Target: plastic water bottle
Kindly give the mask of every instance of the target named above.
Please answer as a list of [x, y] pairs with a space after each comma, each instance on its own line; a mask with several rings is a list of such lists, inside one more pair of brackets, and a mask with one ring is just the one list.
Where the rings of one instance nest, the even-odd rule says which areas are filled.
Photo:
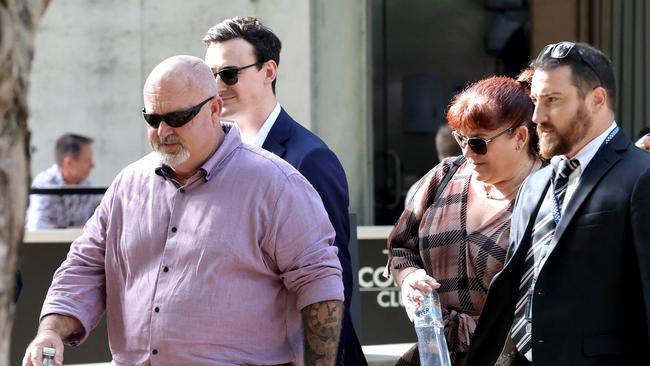
[[50, 347], [44, 347], [42, 351], [43, 357], [42, 362], [43, 366], [54, 366], [55, 364], [55, 359], [54, 361], [55, 353], [55, 349]]
[[421, 366], [451, 366], [450, 358], [444, 334], [444, 328], [439, 297], [436, 291], [432, 290], [431, 292], [423, 293], [424, 297], [424, 301], [421, 308], [415, 314], [414, 324], [418, 339], [418, 348]]

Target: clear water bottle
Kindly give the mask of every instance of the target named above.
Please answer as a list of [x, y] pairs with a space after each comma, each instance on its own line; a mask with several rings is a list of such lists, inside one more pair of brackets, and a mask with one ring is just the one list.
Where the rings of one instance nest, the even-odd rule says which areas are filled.
[[414, 324], [418, 339], [418, 348], [421, 366], [451, 366], [450, 358], [444, 334], [444, 328], [439, 297], [436, 291], [432, 290], [431, 292], [423, 293], [424, 297], [424, 301], [421, 308], [415, 314]]
[[42, 351], [43, 359], [42, 357], [42, 362], [43, 366], [54, 366], [55, 364], [55, 359], [54, 361], [55, 353], [55, 348], [48, 347], [44, 347]]

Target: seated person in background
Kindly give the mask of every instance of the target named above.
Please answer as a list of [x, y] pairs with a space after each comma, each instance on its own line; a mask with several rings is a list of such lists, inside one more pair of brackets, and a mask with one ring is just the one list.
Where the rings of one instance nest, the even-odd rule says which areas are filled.
[[638, 147], [646, 151], [650, 152], [650, 127], [647, 127], [640, 131], [639, 136], [638, 134], [638, 139], [635, 144]]
[[[453, 136], [451, 127], [445, 123], [440, 126], [437, 131], [435, 137], [435, 144], [438, 160], [441, 161], [448, 157], [458, 156], [462, 154], [462, 150], [456, 142]], [[408, 205], [408, 201], [411, 199], [417, 188], [420, 182], [420, 179], [412, 185], [407, 192], [405, 200], [405, 205]]]
[[[26, 229], [31, 230], [76, 227], [82, 227], [90, 217], [101, 200], [100, 196], [87, 194], [57, 195], [31, 194], [29, 207], [27, 212]], [[90, 186], [91, 182], [87, 178], [91, 170], [94, 166], [91, 145], [93, 140], [84, 136], [72, 134], [65, 134], [56, 141], [55, 151], [56, 163], [35, 177], [32, 184], [32, 188], [55, 188], [71, 186]]]
[[462, 155], [462, 150], [455, 140], [453, 136], [451, 127], [447, 124], [441, 125], [436, 133], [435, 140], [436, 149], [439, 161], [442, 161], [444, 158]]

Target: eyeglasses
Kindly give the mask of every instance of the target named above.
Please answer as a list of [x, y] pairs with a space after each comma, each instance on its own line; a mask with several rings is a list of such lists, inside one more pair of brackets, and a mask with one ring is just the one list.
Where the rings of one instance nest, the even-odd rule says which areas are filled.
[[456, 131], [452, 131], [452, 134], [460, 147], [464, 148], [466, 144], [473, 152], [479, 155], [483, 155], [487, 153], [487, 144], [492, 141], [498, 137], [507, 133], [515, 129], [516, 125], [505, 130], [500, 132], [494, 136], [488, 139], [484, 139], [479, 137], [467, 137], [463, 135]]
[[184, 110], [171, 112], [163, 115], [153, 114], [149, 114], [145, 112], [145, 108], [142, 109], [143, 116], [146, 122], [153, 128], [158, 129], [161, 122], [164, 122], [171, 127], [176, 128], [181, 127], [193, 119], [200, 111], [203, 106], [215, 96], [211, 96], [197, 105], [188, 109]]
[[543, 61], [544, 58], [548, 57], [556, 59], [564, 59], [575, 49], [575, 53], [580, 61], [590, 69], [598, 79], [600, 83], [601, 79], [598, 72], [596, 71], [596, 67], [586, 58], [582, 54], [579, 48], [575, 48], [576, 44], [574, 42], [564, 41], [557, 43], [549, 44], [543, 48], [541, 52], [537, 55], [537, 61]]
[[264, 63], [262, 62], [257, 62], [252, 64], [237, 68], [236, 67], [224, 69], [214, 74], [214, 78], [220, 77], [225, 84], [230, 86], [235, 85], [238, 81], [238, 73], [242, 70], [259, 65]]

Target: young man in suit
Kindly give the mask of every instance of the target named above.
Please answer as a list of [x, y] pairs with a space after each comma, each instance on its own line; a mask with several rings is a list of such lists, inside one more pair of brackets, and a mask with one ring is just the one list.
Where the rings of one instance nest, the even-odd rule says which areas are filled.
[[258, 20], [251, 17], [237, 17], [222, 21], [209, 29], [203, 40], [207, 47], [205, 61], [212, 69], [217, 81], [219, 95], [223, 100], [223, 117], [235, 121], [240, 130], [244, 141], [255, 144], [279, 156], [296, 168], [314, 187], [320, 196], [336, 233], [335, 242], [342, 267], [345, 292], [345, 309], [337, 365], [365, 365], [366, 361], [351, 321], [349, 309], [353, 286], [351, 261], [348, 246], [349, 238], [348, 191], [345, 173], [337, 157], [321, 139], [292, 119], [278, 103], [275, 93], [275, 86], [281, 48], [281, 42], [275, 34]]
[[521, 188], [513, 213], [510, 246], [506, 265], [490, 286], [488, 297], [469, 352], [466, 366], [502, 364], [557, 366], [650, 364], [649, 346], [650, 288], [650, 155], [636, 148], [615, 123], [616, 90], [611, 62], [602, 52], [584, 43], [561, 42], [546, 46], [532, 65], [535, 70], [530, 94], [536, 106], [533, 117], [540, 140], [540, 154], [552, 162], [547, 167], [530, 176]]

